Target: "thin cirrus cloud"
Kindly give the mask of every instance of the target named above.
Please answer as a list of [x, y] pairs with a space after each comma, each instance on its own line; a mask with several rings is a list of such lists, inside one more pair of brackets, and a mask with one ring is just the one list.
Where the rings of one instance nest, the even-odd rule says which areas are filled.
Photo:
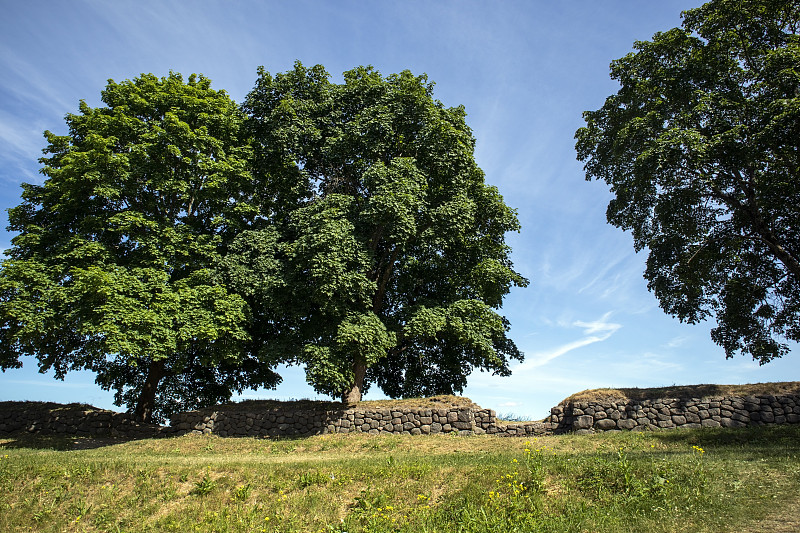
[[571, 327], [583, 329], [583, 337], [563, 344], [551, 350], [536, 352], [526, 356], [526, 360], [514, 369], [514, 373], [523, 373], [545, 365], [555, 359], [580, 348], [609, 339], [623, 325], [609, 321], [612, 313], [608, 312], [597, 320], [588, 322], [580, 321], [573, 321]]

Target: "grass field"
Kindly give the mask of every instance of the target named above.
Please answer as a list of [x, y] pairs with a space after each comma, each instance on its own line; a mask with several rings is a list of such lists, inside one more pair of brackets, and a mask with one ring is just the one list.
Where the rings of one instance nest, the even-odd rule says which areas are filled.
[[778, 426], [737, 430], [698, 430], [546, 437], [534, 440], [494, 437], [326, 435], [294, 440], [276, 440], [195, 436], [124, 442], [25, 436], [0, 440], [0, 531], [129, 531], [289, 532], [294, 531], [349, 532], [568, 531], [573, 532], [685, 532], [761, 531], [759, 524], [772, 523], [771, 531], [800, 531], [800, 426]]

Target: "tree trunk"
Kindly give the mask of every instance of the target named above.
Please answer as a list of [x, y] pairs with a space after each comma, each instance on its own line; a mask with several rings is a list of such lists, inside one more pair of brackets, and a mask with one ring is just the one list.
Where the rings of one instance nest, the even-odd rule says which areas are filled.
[[362, 393], [366, 371], [366, 364], [360, 361], [356, 361], [353, 365], [354, 377], [354, 382], [350, 389], [343, 392], [342, 398], [342, 402], [348, 405], [354, 405], [361, 401], [362, 397]]
[[153, 418], [153, 414], [158, 383], [164, 375], [165, 359], [151, 361], [148, 369], [148, 373], [136, 407], [134, 411], [134, 417], [138, 422], [151, 423]]

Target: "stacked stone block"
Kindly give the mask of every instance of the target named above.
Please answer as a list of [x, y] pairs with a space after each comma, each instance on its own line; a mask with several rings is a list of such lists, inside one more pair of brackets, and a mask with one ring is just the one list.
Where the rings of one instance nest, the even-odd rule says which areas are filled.
[[261, 409], [232, 405], [174, 414], [168, 427], [134, 422], [129, 415], [76, 404], [65, 405], [34, 402], [0, 402], [0, 435], [23, 431], [32, 433], [139, 438], [189, 434], [213, 434], [225, 437], [288, 437], [338, 433], [421, 435], [456, 433], [460, 435], [485, 434], [514, 437], [532, 437], [574, 432], [580, 434], [608, 431], [641, 431], [679, 428], [736, 427], [800, 423], [800, 395], [764, 396], [701, 398], [670, 398], [646, 400], [618, 400], [566, 403], [553, 408], [549, 417], [540, 422], [498, 424], [495, 411], [472, 406], [428, 408], [324, 409], [282, 407]]
[[178, 435], [190, 433], [216, 434], [222, 436], [273, 437], [282, 436], [306, 436], [315, 434], [348, 433], [419, 435], [457, 432], [462, 435], [486, 433], [486, 429], [495, 423], [494, 411], [464, 407], [438, 408], [368, 409], [314, 410], [310, 409], [268, 409], [261, 412], [243, 411], [234, 406], [229, 410], [221, 406], [217, 408], [175, 414], [171, 419], [171, 425]]
[[800, 423], [800, 395], [764, 396], [693, 398], [678, 398], [643, 400], [625, 400], [594, 402], [577, 402], [561, 405], [551, 410], [550, 422], [554, 425], [554, 433], [576, 432], [580, 434], [607, 431], [619, 431], [626, 430], [637, 431], [682, 428], [723, 427], [739, 427], [791, 423]]
[[165, 428], [155, 424], [144, 424], [133, 421], [128, 413], [119, 413], [77, 404], [66, 405], [35, 402], [0, 402], [0, 435], [23, 431], [31, 433], [95, 437], [93, 436], [136, 438], [149, 438], [171, 433], [171, 428]]

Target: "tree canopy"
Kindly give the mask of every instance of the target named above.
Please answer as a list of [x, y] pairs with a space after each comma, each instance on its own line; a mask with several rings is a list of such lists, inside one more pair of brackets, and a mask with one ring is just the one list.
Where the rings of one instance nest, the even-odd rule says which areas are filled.
[[244, 298], [219, 282], [219, 263], [226, 246], [258, 217], [261, 209], [248, 165], [251, 150], [239, 135], [244, 116], [224, 91], [212, 90], [209, 79], [192, 75], [187, 81], [173, 73], [162, 79], [149, 74], [119, 83], [110, 80], [101, 97], [105, 107], [92, 108], [82, 101], [79, 114], [67, 114], [68, 135], [45, 134], [49, 144], [41, 161], [46, 179], [42, 185], [24, 184], [21, 205], [9, 210], [10, 230], [18, 232], [0, 271], [0, 368], [20, 367], [20, 355], [36, 355], [42, 372], [52, 369], [60, 379], [70, 370], [87, 369], [97, 373], [97, 384], [116, 391], [116, 404], [128, 406], [142, 420], [158, 419], [171, 412], [215, 403], [246, 387], [273, 386], [280, 378], [258, 356], [247, 327], [249, 310]]
[[615, 195], [607, 209], [608, 223], [632, 232], [636, 250], [649, 249], [644, 277], [665, 311], [691, 324], [715, 316], [712, 338], [730, 357], [740, 351], [763, 363], [787, 353], [791, 342], [800, 340], [800, 39], [800, 2], [779, 0], [715, 0], [683, 14], [683, 27], [655, 34], [652, 40], [634, 43], [635, 51], [611, 64], [611, 75], [622, 87], [599, 110], [583, 113], [587, 125], [576, 132], [578, 158], [585, 162], [586, 179], [603, 179]]
[[[298, 63], [294, 70], [274, 76], [262, 69], [243, 107], [249, 118], [247, 129], [254, 142], [254, 172], [263, 180], [274, 227], [243, 235], [247, 239], [266, 239], [282, 272], [269, 268], [261, 295], [282, 307], [282, 350], [293, 363], [305, 366], [308, 382], [317, 390], [354, 403], [373, 382], [392, 397], [462, 391], [468, 374], [476, 367], [507, 376], [509, 360], [523, 357], [506, 334], [509, 324], [497, 311], [511, 287], [528, 284], [512, 267], [504, 233], [520, 229], [516, 214], [505, 203], [495, 187], [488, 186], [474, 160], [474, 141], [462, 107], [447, 108], [432, 97], [433, 85], [407, 71], [385, 77], [370, 67], [360, 67], [344, 73], [344, 83], [334, 84], [322, 66], [307, 68]], [[249, 261], [228, 261], [245, 270]]]
[[510, 323], [497, 312], [511, 287], [529, 283], [512, 268], [504, 233], [520, 229], [517, 218], [495, 188], [487, 185], [473, 158], [474, 142], [462, 107], [446, 108], [432, 97], [433, 85], [407, 71], [386, 77], [364, 66], [345, 73], [345, 83], [333, 84], [321, 65], [308, 69], [298, 63], [293, 70], [274, 77], [262, 70], [242, 109], [203, 76], [142, 76], [119, 83], [110, 80], [102, 95], [103, 107], [93, 108], [81, 101], [79, 114], [67, 114], [68, 135], [45, 134], [49, 145], [42, 160], [43, 185], [24, 184], [23, 203], [9, 211], [10, 229], [18, 233], [0, 268], [0, 369], [20, 367], [22, 355], [35, 355], [42, 373], [52, 369], [58, 379], [78, 368], [96, 372], [98, 385], [116, 391], [115, 400], [145, 422], [178, 411], [217, 403], [246, 388], [271, 387], [281, 380], [273, 370], [276, 363], [302, 364], [314, 389], [354, 403], [373, 382], [393, 397], [461, 391], [474, 367], [507, 376], [509, 361], [523, 356], [506, 334]]

